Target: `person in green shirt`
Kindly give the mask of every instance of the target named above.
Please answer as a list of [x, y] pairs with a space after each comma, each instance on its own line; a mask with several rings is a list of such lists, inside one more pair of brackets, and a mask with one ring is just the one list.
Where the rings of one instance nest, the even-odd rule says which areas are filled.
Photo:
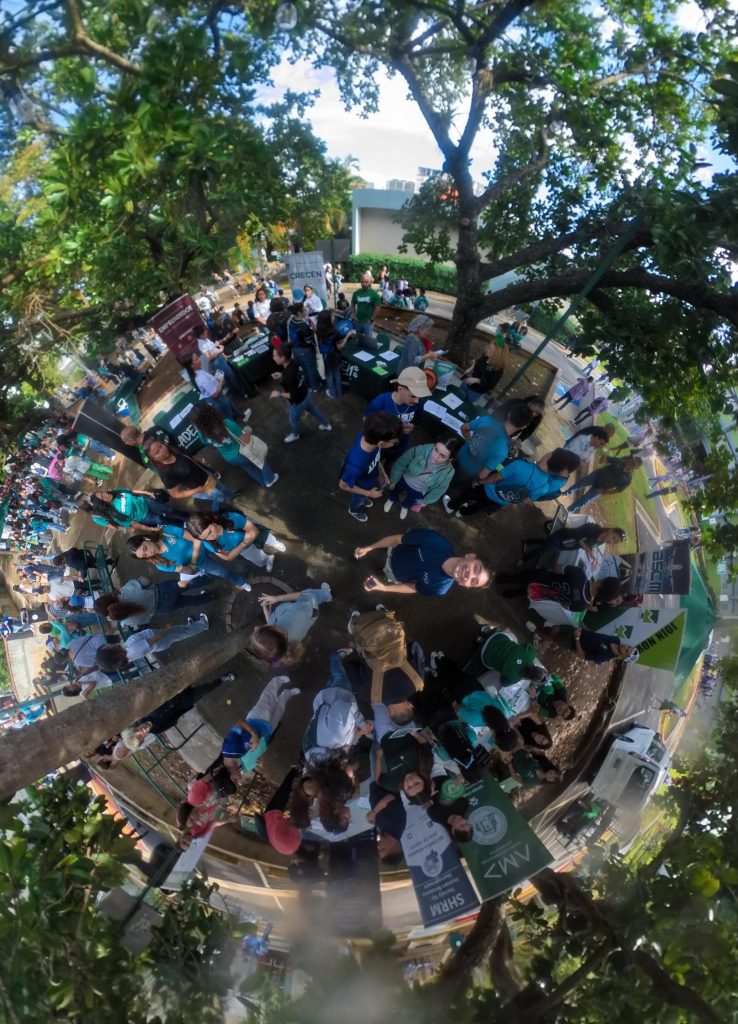
[[554, 783], [561, 780], [561, 770], [544, 756], [521, 748], [512, 753], [507, 760], [511, 776], [523, 788], [534, 788], [543, 783]]
[[124, 531], [129, 529], [133, 526], [160, 527], [166, 524], [183, 525], [187, 517], [187, 513], [179, 512], [158, 499], [158, 492], [121, 489], [116, 489], [109, 491], [101, 491], [84, 495], [77, 505], [81, 511], [87, 512], [98, 525]]
[[247, 444], [251, 436], [250, 428], [224, 417], [216, 407], [207, 402], [200, 402], [194, 408], [190, 420], [198, 430], [204, 443], [215, 448], [225, 461], [242, 470], [252, 479], [262, 486], [267, 488], [276, 483], [279, 477], [265, 460], [260, 467], [240, 451], [240, 443]]
[[498, 671], [500, 675], [500, 684], [504, 686], [516, 683], [523, 679], [536, 683], [543, 681], [548, 673], [536, 663], [537, 651], [531, 644], [519, 644], [512, 634], [493, 627], [485, 639], [480, 653], [482, 662], [486, 668]]
[[431, 771], [433, 759], [432, 751], [426, 739], [418, 732], [406, 732], [399, 735], [388, 733], [382, 737], [375, 761], [375, 779], [382, 788], [390, 792], [404, 792], [407, 797], [415, 802], [426, 803], [431, 797]]
[[365, 348], [374, 351], [378, 351], [379, 347], [374, 335], [373, 324], [376, 312], [381, 304], [380, 294], [372, 288], [372, 276], [369, 272], [362, 274], [360, 288], [353, 293], [350, 310], [357, 338]]
[[566, 721], [574, 718], [576, 710], [569, 702], [565, 685], [559, 676], [551, 673], [543, 682], [536, 685], [534, 691], [531, 695], [535, 702], [534, 709], [540, 717], [549, 719], [559, 717]]

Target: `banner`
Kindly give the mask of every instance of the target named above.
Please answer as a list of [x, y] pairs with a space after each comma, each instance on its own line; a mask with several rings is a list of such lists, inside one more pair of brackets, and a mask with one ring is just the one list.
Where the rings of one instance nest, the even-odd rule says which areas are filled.
[[465, 794], [469, 802], [467, 818], [473, 829], [472, 840], [461, 844], [462, 853], [480, 896], [483, 902], [509, 890], [534, 875], [551, 862], [553, 857], [495, 780], [486, 772], [482, 778], [466, 787]]
[[653, 608], [631, 607], [626, 609], [614, 608], [601, 612], [587, 614], [584, 621], [585, 628], [611, 636], [622, 643], [639, 647], [639, 665], [673, 671], [678, 659], [686, 622], [686, 612], [678, 607], [668, 608]]
[[689, 593], [691, 578], [690, 541], [677, 541], [667, 547], [619, 556], [626, 565], [621, 567], [621, 573], [626, 566], [630, 573], [629, 577], [624, 582], [626, 590], [631, 593], [656, 594], [684, 594]]
[[410, 873], [424, 926], [436, 925], [469, 913], [480, 905], [448, 833], [443, 826], [432, 821], [423, 809], [415, 805], [409, 805], [406, 809], [406, 826], [401, 841], [404, 857]]
[[328, 308], [329, 304], [324, 271], [324, 263], [322, 253], [318, 252], [303, 252], [295, 254], [288, 254], [284, 256], [284, 261], [287, 268], [291, 292], [295, 301], [300, 301], [304, 296], [304, 285], [310, 285], [323, 301], [324, 308]]
[[367, 835], [354, 838], [342, 843], [332, 843], [327, 852], [328, 867], [326, 885], [327, 897], [325, 909], [326, 922], [330, 924], [333, 933], [345, 938], [370, 938], [382, 929], [382, 917], [378, 851], [374, 831]]
[[167, 305], [149, 319], [148, 325], [154, 329], [179, 361], [181, 362], [185, 356], [198, 350], [192, 334], [193, 328], [197, 326], [204, 327], [204, 321], [196, 304], [190, 295], [184, 295]]

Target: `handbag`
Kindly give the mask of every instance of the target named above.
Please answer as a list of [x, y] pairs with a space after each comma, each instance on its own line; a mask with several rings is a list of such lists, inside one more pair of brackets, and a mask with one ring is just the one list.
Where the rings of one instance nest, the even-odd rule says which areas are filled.
[[326, 380], [326, 375], [325, 362], [323, 354], [317, 346], [316, 348], [316, 358], [317, 370], [319, 375], [321, 379]]
[[259, 468], [263, 468], [268, 451], [268, 447], [266, 443], [251, 432], [248, 441], [244, 442], [241, 437], [235, 435], [228, 429], [229, 436], [239, 444], [239, 453]]

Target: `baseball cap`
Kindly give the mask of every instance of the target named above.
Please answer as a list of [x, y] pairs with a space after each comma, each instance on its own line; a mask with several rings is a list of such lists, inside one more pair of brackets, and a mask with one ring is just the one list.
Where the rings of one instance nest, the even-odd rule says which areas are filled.
[[428, 386], [426, 375], [420, 367], [406, 367], [393, 382], [396, 382], [407, 388], [412, 394], [419, 398], [426, 397], [430, 397], [431, 392]]
[[295, 854], [301, 843], [301, 832], [288, 822], [284, 817], [282, 812], [277, 810], [266, 811], [263, 816], [267, 839], [271, 846], [278, 852], [287, 855]]
[[194, 806], [198, 806], [208, 801], [212, 795], [212, 789], [210, 784], [203, 779], [192, 781], [188, 788], [188, 802]]

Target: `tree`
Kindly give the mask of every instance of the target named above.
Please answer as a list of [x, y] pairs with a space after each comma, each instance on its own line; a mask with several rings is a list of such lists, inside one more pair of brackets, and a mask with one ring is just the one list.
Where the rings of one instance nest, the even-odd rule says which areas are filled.
[[303, 116], [311, 97], [289, 92], [274, 106], [262, 109], [256, 102], [256, 86], [267, 83], [283, 41], [272, 33], [262, 41], [253, 34], [238, 5], [218, 0], [98, 2], [30, 0], [0, 25], [0, 84], [6, 102], [0, 106], [0, 149], [5, 161], [0, 181], [0, 345], [8, 378], [29, 379], [40, 391], [48, 381], [40, 356], [54, 346], [90, 342], [109, 347], [116, 334], [141, 322], [163, 302], [218, 271], [239, 236], [258, 237], [268, 224], [299, 222], [304, 246], [317, 241], [317, 227], [341, 198], [346, 202], [351, 173], [340, 161], [330, 159]]
[[238, 630], [199, 646], [188, 655], [186, 663], [180, 662], [108, 690], [95, 698], [73, 706], [49, 718], [41, 719], [20, 730], [5, 733], [0, 740], [0, 799], [7, 797], [50, 772], [93, 750], [103, 740], [113, 736], [190, 685], [209, 677], [244, 648], [246, 630]]
[[[708, 27], [702, 32], [683, 31], [674, 4], [608, 2], [598, 7], [574, 0], [556, 4], [511, 0], [491, 6], [481, 0], [403, 4], [395, 20], [382, 17], [375, 5], [352, 2], [335, 11], [310, 0], [299, 7], [304, 18], [296, 44], [307, 57], [335, 69], [345, 102], [366, 107], [376, 101], [375, 72], [381, 67], [403, 78], [442, 155], [443, 168], [406, 207], [406, 239], [433, 261], [454, 259], [458, 276], [457, 300], [448, 341], [455, 359], [465, 362], [473, 328], [482, 319], [506, 308], [568, 298], [580, 292], [617, 238], [639, 219], [625, 252], [601, 278], [582, 316], [587, 347], [597, 343], [615, 374], [632, 384], [649, 383], [649, 396], [659, 409], [690, 401], [692, 394], [720, 395], [735, 372], [728, 355], [738, 322], [738, 297], [731, 285], [727, 253], [734, 250], [734, 175], [707, 188], [694, 178], [699, 152], [713, 126], [715, 91], [709, 82], [732, 47], [735, 19], [721, 0], [701, 6]], [[493, 132], [493, 158], [481, 182], [475, 182], [469, 162], [481, 128]], [[251, 16], [268, 32], [272, 11], [250, 3]], [[486, 291], [494, 279], [513, 270], [518, 280], [496, 291]]]
[[106, 813], [104, 798], [94, 796], [88, 788], [61, 777], [33, 788], [21, 801], [1, 806], [3, 838], [0, 844], [0, 926], [5, 954], [0, 969], [0, 1005], [7, 1024], [35, 1024], [39, 1021], [68, 1021], [90, 1024], [104, 1018], [114, 1024], [206, 1024], [223, 1020], [220, 1002], [230, 985], [229, 969], [237, 934], [234, 922], [208, 904], [214, 887], [196, 879], [173, 895], [159, 897], [157, 910], [163, 915], [148, 949], [136, 956], [125, 947], [122, 925], [106, 916], [99, 907], [99, 898], [128, 880], [130, 866], [140, 861], [134, 839], [124, 836], [125, 822]]

